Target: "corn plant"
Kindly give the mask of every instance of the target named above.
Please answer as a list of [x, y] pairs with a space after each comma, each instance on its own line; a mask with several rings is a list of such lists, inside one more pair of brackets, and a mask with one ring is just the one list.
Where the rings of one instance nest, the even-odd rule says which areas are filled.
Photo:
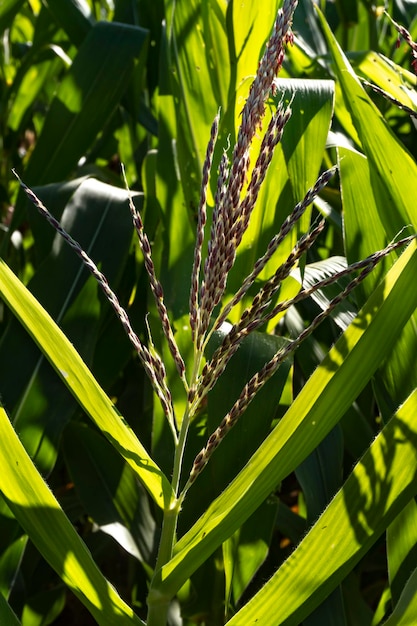
[[[2, 260], [0, 267], [1, 296], [46, 357], [80, 409], [95, 425], [94, 432], [76, 412], [68, 417], [63, 446], [67, 464], [82, 500], [93, 496], [85, 480], [90, 467], [110, 494], [111, 511], [105, 513], [101, 503], [91, 503], [95, 523], [142, 566], [145, 580], [136, 603], [111, 584], [112, 576], [100, 570], [64, 510], [64, 503], [51, 492], [26, 450], [49, 475], [57, 461], [56, 447], [18, 428], [31, 404], [19, 399], [11, 424], [5, 408], [1, 410], [3, 517], [15, 518], [43, 558], [87, 608], [98, 624], [239, 624], [358, 623], [347, 599], [346, 579], [386, 530], [390, 584], [372, 618], [377, 624], [391, 611], [388, 623], [399, 623], [415, 611], [415, 569], [406, 557], [414, 547], [416, 444], [416, 374], [407, 372], [416, 338], [413, 318], [417, 297], [410, 285], [417, 264], [413, 192], [416, 164], [364, 90], [364, 85], [385, 96], [403, 111], [413, 108], [375, 84], [370, 75], [360, 81], [319, 10], [316, 15], [333, 61], [325, 80], [281, 79], [286, 55], [297, 64], [306, 48], [296, 42], [292, 28], [297, 0], [283, 0], [250, 87], [230, 106], [202, 116], [210, 140], [202, 153], [191, 103], [203, 83], [187, 92], [184, 74], [189, 66], [174, 37], [190, 17], [191, 6], [179, 8], [168, 17], [174, 95], [165, 110], [161, 93], [159, 161], [151, 149], [144, 163], [144, 195], [129, 191], [127, 178], [135, 171], [130, 162], [123, 176], [125, 191], [95, 182], [76, 182], [88, 197], [108, 195], [113, 207], [129, 206], [141, 257], [129, 256], [142, 270], [138, 285], [151, 295], [144, 308], [135, 288], [123, 304], [112, 288], [105, 255], [97, 265], [86, 233], [78, 229], [84, 244], [78, 243], [67, 204], [60, 220], [48, 210], [48, 189], [34, 187], [40, 166], [33, 161], [43, 148], [41, 139], [22, 177], [15, 171], [20, 187], [15, 212], [23, 210], [26, 197], [58, 235], [53, 242], [32, 215], [33, 229], [41, 233], [39, 252], [65, 258], [70, 273], [82, 272], [62, 246], [67, 243], [86, 269], [77, 298], [69, 297], [67, 324], [75, 301], [87, 314], [109, 302], [138, 362], [143, 389], [141, 422], [151, 413], [151, 437], [143, 424], [128, 424], [58, 324]], [[358, 441], [350, 444], [356, 464], [342, 481], [340, 421], [347, 437], [366, 424], [358, 404], [360, 394], [369, 391], [370, 379], [382, 418], [380, 433], [371, 433], [362, 450]], [[347, 259], [317, 260], [332, 218], [324, 199], [335, 193], [337, 177], [340, 182]], [[343, 96], [334, 109], [339, 123], [354, 126], [355, 147], [328, 134], [333, 112], [335, 79]], [[266, 568], [276, 526], [295, 547], [290, 554], [281, 553], [274, 572]], [[296, 514], [279, 497], [289, 476], [296, 476], [302, 489]], [[177, 147], [167, 172], [164, 168], [172, 107], [176, 100]], [[161, 207], [162, 231], [149, 217], [152, 205], [151, 172]], [[321, 356], [300, 380], [297, 371], [305, 348]], [[0, 614], [6, 623], [20, 623], [5, 599], [1, 594]], [[335, 326], [343, 331], [322, 353], [318, 332], [334, 333]], [[189, 223], [184, 224], [184, 204], [194, 211], [195, 231], [191, 248]], [[6, 353], [17, 325], [12, 320], [3, 337], [2, 354]], [[59, 106], [56, 99], [42, 131], [46, 138]], [[210, 49], [203, 74], [221, 48], [222, 41]], [[26, 538], [13, 547], [18, 560], [24, 557]], [[209, 100], [225, 95], [219, 79]], [[172, 171], [174, 163], [182, 184], [182, 202]], [[361, 623], [371, 623], [368, 611], [360, 603]], [[78, 453], [77, 446], [88, 449], [89, 467]], [[208, 45], [214, 24], [203, 20]], [[414, 51], [409, 31], [395, 25]], [[23, 624], [30, 621], [30, 608], [20, 616]], [[65, 205], [75, 188], [64, 189]], [[399, 537], [402, 526], [410, 529], [405, 539]], [[226, 10], [216, 3], [218, 19]], [[195, 179], [201, 180], [195, 202]]]

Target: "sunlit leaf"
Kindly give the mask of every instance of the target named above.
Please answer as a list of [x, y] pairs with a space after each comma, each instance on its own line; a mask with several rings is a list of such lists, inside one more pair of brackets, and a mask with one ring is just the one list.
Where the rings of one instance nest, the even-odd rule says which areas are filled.
[[114, 624], [115, 620], [121, 624], [142, 624], [100, 572], [87, 549], [26, 453], [10, 423], [4, 409], [0, 409], [0, 426], [3, 444], [0, 452], [1, 482], [0, 487], [3, 495], [20, 523], [31, 538], [36, 547], [82, 602], [103, 626]]
[[173, 593], [205, 558], [251, 514], [276, 486], [279, 481], [290, 473], [314, 448], [338, 421], [360, 392], [379, 364], [392, 348], [405, 322], [417, 306], [417, 293], [409, 289], [409, 279], [417, 269], [417, 254], [412, 243], [374, 293], [353, 323], [336, 343], [297, 397], [284, 417], [254, 455], [244, 469], [231, 484], [211, 505], [190, 531], [183, 536], [177, 544], [173, 559], [163, 567], [158, 576], [159, 580], [158, 587], [163, 592]]
[[[256, 596], [227, 623], [231, 626], [257, 623], [260, 619], [265, 622], [289, 625], [303, 620], [311, 611], [347, 574], [377, 539], [396, 515], [417, 492], [417, 484], [415, 480], [417, 469], [416, 439], [417, 435], [416, 411], [417, 407], [417, 392], [414, 392], [382, 431], [351, 474], [344, 485], [298, 547]], [[301, 569], [304, 573], [302, 586], [297, 584]], [[282, 598], [278, 606], [276, 602], [277, 593]], [[404, 454], [408, 460], [407, 464], [403, 464]], [[410, 584], [410, 591], [416, 585]], [[414, 590], [410, 593], [415, 596]]]
[[115, 448], [127, 461], [138, 475], [157, 504], [162, 507], [168, 506], [172, 496], [172, 489], [167, 479], [152, 459], [95, 380], [72, 345], [37, 301], [12, 273], [2, 259], [0, 265], [0, 292], [2, 297], [44, 352], [62, 380], [86, 412], [101, 429]]

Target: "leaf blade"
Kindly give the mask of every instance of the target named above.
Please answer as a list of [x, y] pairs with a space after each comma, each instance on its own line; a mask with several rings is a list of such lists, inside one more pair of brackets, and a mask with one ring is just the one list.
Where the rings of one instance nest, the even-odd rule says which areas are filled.
[[38, 344], [61, 378], [86, 412], [102, 431], [113, 445], [132, 467], [158, 506], [162, 508], [168, 506], [173, 496], [171, 485], [163, 473], [152, 459], [95, 380], [91, 373], [71, 344], [46, 312], [12, 272], [4, 261], [0, 258], [0, 294]]
[[[301, 622], [343, 579], [385, 529], [389, 523], [417, 491], [415, 480], [417, 469], [417, 391], [416, 389], [375, 440], [351, 474], [342, 488], [298, 547], [258, 594], [227, 623], [231, 626], [242, 624], [256, 624], [261, 619], [263, 623], [288, 625]], [[304, 573], [304, 585], [297, 585], [301, 571], [308, 572], [308, 581]], [[281, 599], [278, 608], [276, 601], [277, 593]]]
[[116, 618], [120, 624], [139, 625], [143, 623], [121, 599], [115, 590], [103, 576], [92, 559], [90, 554], [28, 456], [12, 427], [4, 409], [0, 408], [0, 428], [3, 444], [0, 450], [0, 484], [3, 495], [14, 514], [44, 557], [95, 617], [102, 626], [110, 626]]
[[188, 578], [199, 562], [205, 558], [250, 515], [278, 484], [280, 480], [286, 476], [310, 453], [342, 416], [366, 383], [380, 362], [392, 347], [400, 330], [417, 305], [417, 296], [409, 287], [410, 278], [417, 269], [416, 243], [411, 243], [351, 325], [334, 346], [297, 397], [282, 420], [233, 482], [210, 506], [202, 517], [178, 542], [172, 559], [158, 574], [157, 586], [162, 593], [174, 594], [179, 584]]

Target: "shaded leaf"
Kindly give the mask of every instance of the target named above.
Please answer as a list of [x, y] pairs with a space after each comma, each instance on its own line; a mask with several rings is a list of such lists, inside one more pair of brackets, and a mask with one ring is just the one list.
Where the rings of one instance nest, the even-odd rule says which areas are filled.
[[134, 556], [149, 563], [155, 555], [155, 522], [151, 514], [145, 493], [137, 482], [131, 469], [104, 438], [88, 427], [73, 423], [67, 426], [63, 441], [66, 462], [76, 490], [85, 509], [103, 531], [110, 535]]
[[[74, 170], [79, 160], [83, 157], [114, 112], [126, 89], [136, 63], [140, 60], [143, 68], [147, 32], [142, 29], [121, 24], [99, 22], [91, 29], [79, 50], [70, 69], [62, 81], [56, 95], [51, 104], [39, 137], [24, 176], [28, 184], [39, 185], [64, 179]], [[18, 198], [14, 218], [14, 225], [20, 221], [24, 197], [22, 191]]]

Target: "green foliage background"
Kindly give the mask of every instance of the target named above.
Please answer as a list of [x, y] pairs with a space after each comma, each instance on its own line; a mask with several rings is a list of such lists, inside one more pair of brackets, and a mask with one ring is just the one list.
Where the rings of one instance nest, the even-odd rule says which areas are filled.
[[[0, 620], [1, 624], [139, 624], [147, 618], [147, 594], [172, 600], [167, 623], [183, 624], [321, 624], [409, 624], [417, 610], [416, 568], [417, 416], [415, 245], [385, 261], [274, 376], [218, 450], [184, 502], [172, 559], [154, 572], [162, 519], [173, 501], [171, 482], [173, 444], [165, 417], [121, 327], [95, 283], [69, 248], [28, 203], [11, 170], [15, 169], [94, 260], [120, 298], [141, 340], [148, 341], [147, 319], [155, 346], [163, 355], [178, 414], [187, 401], [163, 338], [132, 227], [120, 167], [123, 162], [136, 207], [141, 211], [179, 346], [187, 363], [193, 359], [187, 311], [202, 167], [213, 118], [221, 108], [221, 127], [213, 164], [216, 171], [223, 149], [234, 145], [240, 114], [281, 2], [245, 3], [221, 0], [155, 1], [139, 0], [4, 0], [0, 7], [0, 202], [2, 206], [0, 284], [1, 306], [0, 343]], [[282, 92], [294, 111], [275, 154], [227, 288], [230, 299], [290, 210], [314, 183], [321, 170], [337, 162], [340, 176], [326, 188], [279, 253], [283, 261], [299, 236], [319, 214], [326, 216], [328, 227], [301, 267], [305, 280], [316, 280], [383, 247], [402, 232], [416, 232], [416, 129], [409, 114], [363, 85], [364, 78], [416, 111], [416, 77], [411, 68], [412, 55], [380, 8], [367, 1], [331, 2], [299, 2], [294, 21], [295, 44], [288, 48], [276, 98], [271, 97], [264, 127]], [[210, 395], [204, 412], [191, 425], [184, 463], [187, 469], [249, 379], [288, 337], [296, 335], [335, 294], [328, 289], [247, 339]], [[392, 1], [385, 8], [417, 38], [415, 3]], [[296, 275], [284, 282], [280, 297], [289, 298], [300, 289]], [[212, 176], [209, 206], [217, 184]]]

